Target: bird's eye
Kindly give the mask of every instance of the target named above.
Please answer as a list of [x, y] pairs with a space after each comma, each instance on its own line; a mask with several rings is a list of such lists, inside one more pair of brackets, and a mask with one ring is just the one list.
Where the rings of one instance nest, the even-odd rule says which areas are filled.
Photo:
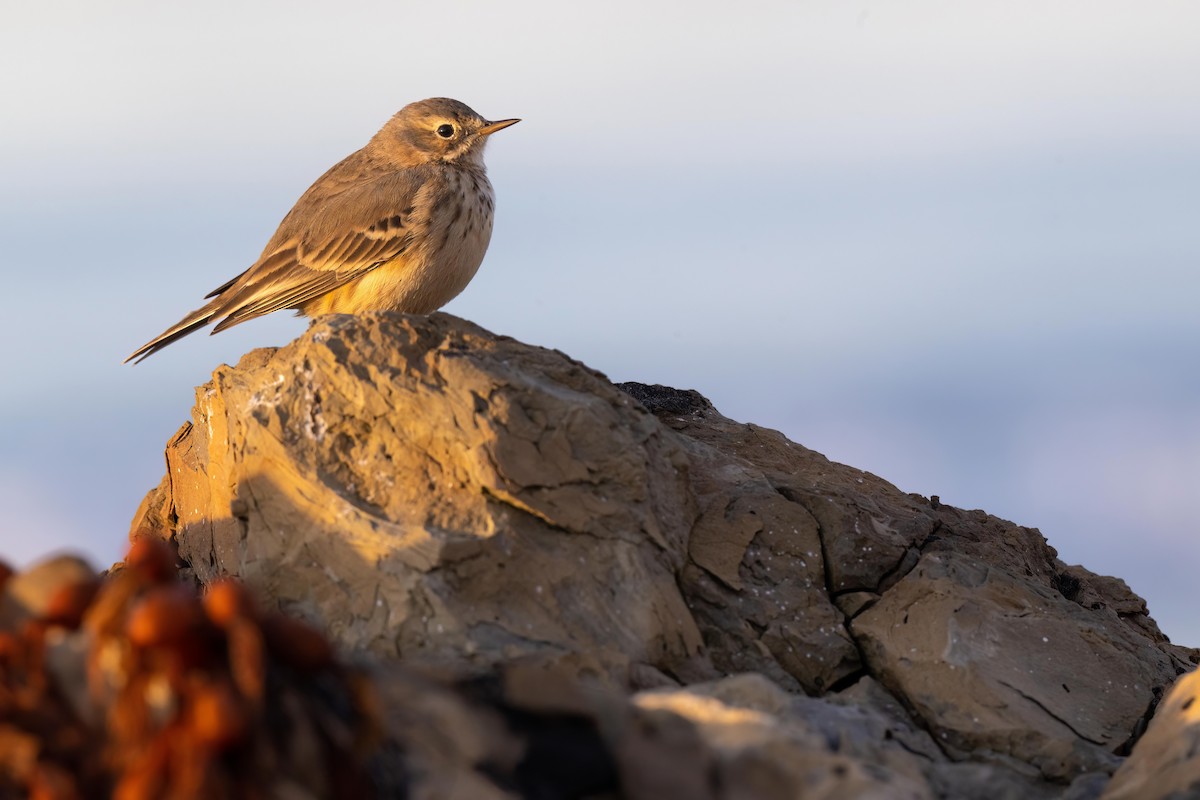
[[436, 130], [437, 135], [445, 139], [451, 138], [455, 132], [454, 126], [450, 124], [441, 124]]

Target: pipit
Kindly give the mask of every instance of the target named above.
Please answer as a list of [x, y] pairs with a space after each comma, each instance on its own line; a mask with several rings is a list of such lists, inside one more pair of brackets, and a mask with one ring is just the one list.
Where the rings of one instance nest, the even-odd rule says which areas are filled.
[[328, 170], [299, 198], [252, 267], [207, 295], [211, 300], [134, 352], [126, 361], [143, 359], [184, 336], [217, 320], [213, 333], [280, 309], [295, 309], [301, 315], [395, 310], [418, 314], [432, 313], [460, 293], [477, 272], [488, 246], [493, 227], [494, 195], [482, 157], [488, 135], [519, 122], [518, 118], [490, 122], [456, 99], [434, 98], [410, 104], [395, 114], [365, 146]]

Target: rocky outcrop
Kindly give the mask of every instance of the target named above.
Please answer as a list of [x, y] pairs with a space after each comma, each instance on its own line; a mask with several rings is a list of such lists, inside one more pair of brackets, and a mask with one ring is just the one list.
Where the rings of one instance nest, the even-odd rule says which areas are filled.
[[[500, 704], [523, 720], [544, 712], [586, 721], [624, 797], [1096, 797], [1176, 676], [1194, 667], [1196, 652], [1170, 645], [1123, 582], [1064, 565], [1038, 531], [905, 493], [869, 473], [832, 462], [770, 430], [725, 419], [699, 394], [637, 384], [618, 385], [560, 353], [521, 344], [441, 313], [427, 318], [379, 315], [323, 318], [284, 349], [254, 351], [198, 389], [193, 418], [167, 443], [167, 474], [136, 514], [133, 531], [172, 539], [197, 581], [238, 575], [277, 604], [324, 627], [347, 651], [439, 675], [457, 685], [515, 674], [545, 674]], [[424, 779], [505, 791], [480, 764], [497, 759], [481, 731], [475, 752], [438, 751], [410, 741]], [[470, 701], [439, 705], [421, 724], [474, 728]], [[417, 718], [435, 695], [399, 692]]]

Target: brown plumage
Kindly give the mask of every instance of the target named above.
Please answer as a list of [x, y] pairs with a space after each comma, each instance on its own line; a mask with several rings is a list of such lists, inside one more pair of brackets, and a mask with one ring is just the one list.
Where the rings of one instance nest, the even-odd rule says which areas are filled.
[[206, 296], [213, 299], [134, 352], [127, 360], [139, 361], [189, 333], [217, 321], [212, 333], [280, 309], [295, 309], [303, 315], [391, 310], [422, 314], [433, 312], [457, 295], [474, 276], [487, 249], [492, 229], [494, 197], [482, 158], [487, 136], [520, 120], [487, 121], [464, 104], [448, 98], [434, 98], [410, 104], [392, 117], [367, 145], [328, 170], [299, 198], [252, 267]]

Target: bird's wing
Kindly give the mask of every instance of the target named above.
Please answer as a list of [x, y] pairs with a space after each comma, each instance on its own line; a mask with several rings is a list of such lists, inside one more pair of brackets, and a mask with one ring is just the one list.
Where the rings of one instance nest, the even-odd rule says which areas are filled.
[[401, 213], [379, 217], [367, 225], [349, 226], [343, 232], [316, 238], [300, 235], [286, 240], [259, 260], [255, 265], [218, 292], [222, 303], [216, 315], [224, 318], [214, 327], [214, 333], [249, 319], [281, 309], [297, 307], [355, 279], [403, 254], [413, 242], [412, 228]]
[[358, 151], [330, 169], [306, 191], [282, 222], [257, 262], [243, 273], [207, 295], [211, 300], [138, 349], [126, 360], [141, 359], [216, 320], [215, 332], [281, 308], [292, 308], [340, 286], [402, 255], [419, 236], [419, 222], [413, 215], [413, 203], [429, 175], [421, 169], [395, 170], [373, 161], [364, 151]]
[[373, 163], [360, 151], [329, 170], [308, 189], [284, 219], [257, 262], [243, 274], [214, 292], [219, 303], [214, 318], [222, 317], [212, 333], [276, 310], [295, 307], [329, 292], [402, 255], [416, 239], [413, 205], [428, 176], [420, 169], [394, 170]]
[[282, 308], [292, 308], [334, 289], [403, 254], [412, 241], [412, 233], [402, 214], [392, 214], [364, 227], [350, 229], [339, 236], [328, 236], [314, 245], [301, 238], [285, 240], [246, 271], [209, 295], [213, 299], [137, 350], [127, 360], [141, 360], [180, 338], [216, 320], [215, 332]]

